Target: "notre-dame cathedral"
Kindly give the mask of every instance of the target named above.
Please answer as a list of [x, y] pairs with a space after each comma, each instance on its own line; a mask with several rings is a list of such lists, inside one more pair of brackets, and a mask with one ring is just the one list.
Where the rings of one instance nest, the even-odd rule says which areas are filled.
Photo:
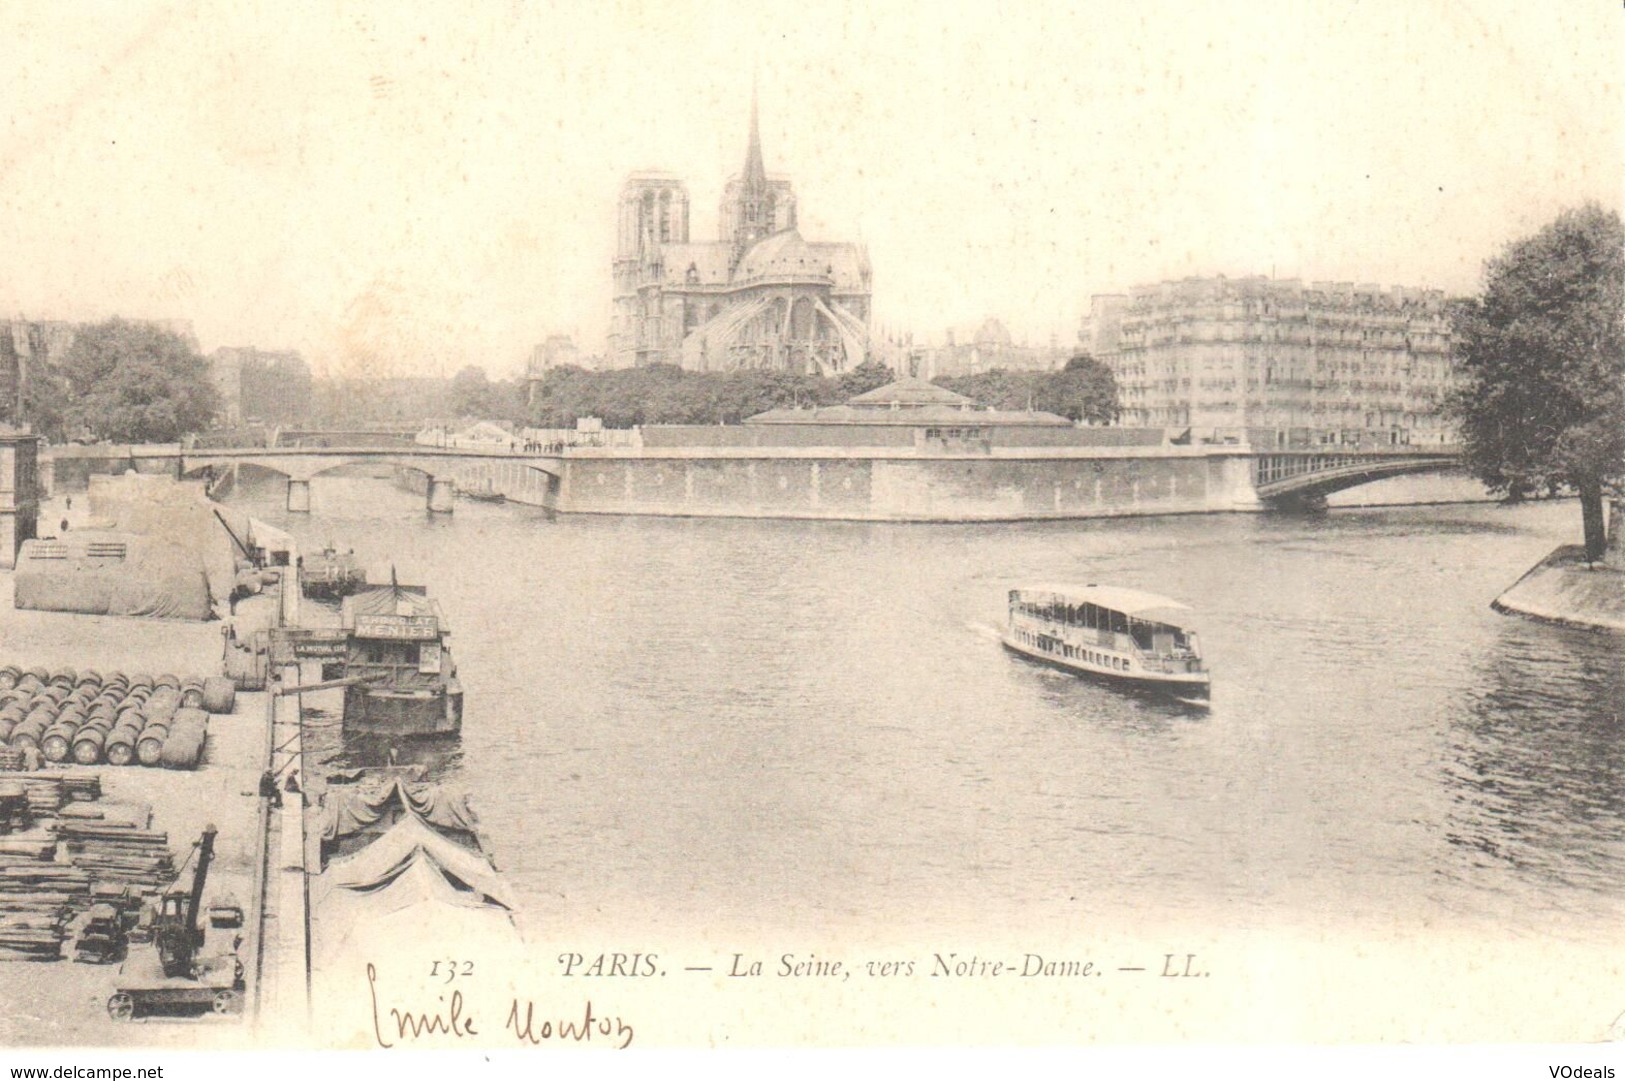
[[798, 233], [795, 195], [789, 179], [768, 175], [763, 162], [754, 92], [744, 172], [728, 180], [720, 203], [720, 240], [710, 243], [689, 241], [689, 196], [684, 180], [661, 173], [633, 173], [620, 195], [610, 350], [615, 367], [668, 363], [694, 370], [721, 371], [754, 368], [833, 374], [858, 366], [868, 355], [871, 271], [866, 251], [859, 244], [808, 242]]

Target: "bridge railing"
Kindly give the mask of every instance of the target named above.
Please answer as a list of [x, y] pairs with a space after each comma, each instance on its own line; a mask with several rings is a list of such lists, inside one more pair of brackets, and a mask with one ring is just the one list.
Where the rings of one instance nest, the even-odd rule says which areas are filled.
[[1253, 476], [1255, 484], [1260, 486], [1308, 474], [1337, 472], [1354, 467], [1374, 465], [1394, 465], [1412, 460], [1446, 458], [1455, 456], [1451, 452], [1442, 448], [1429, 448], [1425, 450], [1414, 449], [1394, 452], [1332, 453], [1267, 453], [1258, 455], [1253, 462]]

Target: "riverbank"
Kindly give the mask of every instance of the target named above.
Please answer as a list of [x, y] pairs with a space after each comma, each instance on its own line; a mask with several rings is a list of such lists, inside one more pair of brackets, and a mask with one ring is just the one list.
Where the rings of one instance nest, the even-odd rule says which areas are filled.
[[1585, 561], [1583, 546], [1565, 545], [1556, 549], [1492, 602], [1491, 608], [1505, 614], [1519, 614], [1553, 623], [1625, 632], [1625, 571], [1602, 563], [1592, 564]]
[[[207, 823], [219, 830], [205, 901], [229, 898], [242, 905], [246, 919], [241, 931], [210, 929], [207, 950], [213, 952], [239, 933], [245, 938], [239, 953], [246, 965], [254, 955], [257, 918], [256, 869], [260, 856], [258, 778], [264, 767], [267, 711], [264, 695], [239, 693], [232, 714], [211, 716], [204, 760], [193, 772], [131, 766], [78, 767], [101, 776], [102, 802], [150, 806], [152, 829], [166, 832], [175, 867], [180, 870]], [[71, 938], [63, 960], [42, 963], [0, 962], [0, 1046], [128, 1046], [229, 1047], [247, 1044], [250, 1033], [247, 1016], [217, 1024], [119, 1023], [109, 1019], [105, 1004], [115, 988], [119, 965], [88, 965], [71, 961]], [[203, 676], [219, 672], [220, 624], [79, 615], [14, 609], [12, 575], [0, 573], [0, 652], [5, 662], [29, 666]]]

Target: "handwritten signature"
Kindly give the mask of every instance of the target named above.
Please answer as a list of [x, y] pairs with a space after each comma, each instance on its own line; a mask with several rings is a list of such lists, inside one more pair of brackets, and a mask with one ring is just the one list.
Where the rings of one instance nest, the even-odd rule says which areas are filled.
[[[473, 1040], [483, 1035], [470, 1006], [460, 989], [437, 997], [440, 1006], [424, 1010], [381, 1004], [376, 967], [370, 962], [366, 967], [374, 1036], [379, 1047], [387, 1049], [431, 1037], [448, 1037], [460, 1040]], [[580, 1013], [557, 1018], [531, 1000], [514, 996], [502, 1031], [520, 1044], [528, 1046], [598, 1044], [621, 1050], [630, 1046], [634, 1037], [634, 1027], [622, 1017], [598, 1015], [589, 999]]]

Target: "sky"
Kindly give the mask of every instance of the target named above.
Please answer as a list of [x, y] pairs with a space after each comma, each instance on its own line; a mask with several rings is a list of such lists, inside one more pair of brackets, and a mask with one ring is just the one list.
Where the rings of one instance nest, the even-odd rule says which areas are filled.
[[1476, 290], [1485, 258], [1584, 200], [1625, 207], [1625, 18], [1616, 0], [1577, 0], [1559, 5], [1441, 0], [1250, 3], [1100, 2], [839, 3], [606, 0], [557, 3], [249, 0], [230, 4], [0, 0], [0, 252], [0, 314], [28, 319], [134, 317], [190, 319], [205, 352], [228, 344], [299, 350], [324, 376], [450, 375], [469, 363], [509, 377], [549, 333], [571, 333], [586, 353], [601, 352], [608, 322], [616, 195], [628, 172], [659, 167], [688, 181], [694, 240], [715, 238], [721, 185], [743, 166], [752, 80], [757, 79], [766, 167], [793, 179], [804, 237], [865, 243], [874, 269], [873, 330], [930, 342], [994, 315], [1031, 343], [1073, 343], [1091, 295], [1186, 275], [1262, 275]]

